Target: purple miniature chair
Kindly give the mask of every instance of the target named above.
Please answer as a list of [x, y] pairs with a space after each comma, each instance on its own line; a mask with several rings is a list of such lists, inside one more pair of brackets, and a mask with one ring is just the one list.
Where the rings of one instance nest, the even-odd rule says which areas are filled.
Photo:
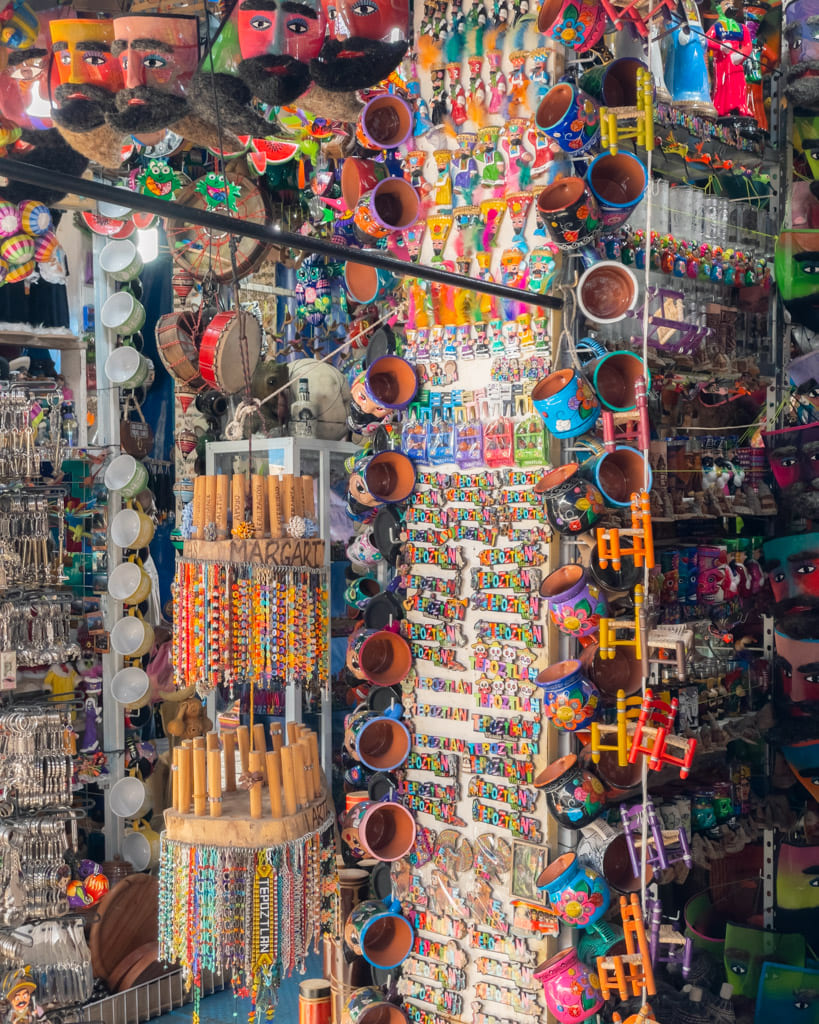
[[[649, 952], [653, 968], [659, 963], [680, 965], [682, 976], [686, 980], [690, 973], [693, 950], [692, 939], [683, 935], [676, 923], [662, 923], [662, 911], [660, 901], [647, 896], [646, 903], [646, 915], [649, 925], [648, 938]], [[660, 947], [666, 947], [663, 951]]]
[[[693, 862], [686, 830], [682, 827], [676, 830], [663, 830], [653, 803], [649, 802], [645, 810], [648, 823], [647, 840], [647, 863], [656, 871], [664, 870], [673, 864], [682, 861], [691, 869]], [[640, 876], [640, 859], [638, 847], [642, 840], [642, 816], [645, 809], [641, 803], [628, 807], [621, 805], [620, 812], [632, 867], [635, 876]]]

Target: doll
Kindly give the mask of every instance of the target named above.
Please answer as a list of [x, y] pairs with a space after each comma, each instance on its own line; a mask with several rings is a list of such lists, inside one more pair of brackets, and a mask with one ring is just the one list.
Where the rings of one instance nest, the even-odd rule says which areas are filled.
[[750, 95], [745, 75], [745, 62], [751, 55], [753, 46], [749, 30], [745, 24], [740, 25], [732, 16], [735, 12], [734, 6], [717, 4], [719, 17], [707, 33], [709, 50], [712, 56], [714, 75], [713, 102], [719, 116], [735, 115], [753, 117], [753, 112], [749, 104]]
[[508, 90], [506, 77], [502, 69], [502, 53], [497, 50], [492, 50], [487, 55], [489, 70], [490, 98], [489, 113], [496, 114], [501, 112], [504, 100]]

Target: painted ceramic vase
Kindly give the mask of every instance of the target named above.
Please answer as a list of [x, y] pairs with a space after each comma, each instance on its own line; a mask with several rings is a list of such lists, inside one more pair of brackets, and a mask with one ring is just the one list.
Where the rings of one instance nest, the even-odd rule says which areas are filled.
[[580, 928], [590, 927], [606, 913], [610, 902], [610, 891], [606, 882], [594, 869], [581, 863], [575, 853], [567, 853], [558, 858], [541, 872], [536, 882], [537, 888], [545, 891], [551, 910], [568, 926]]
[[561, 82], [551, 88], [540, 102], [536, 114], [537, 128], [556, 142], [560, 149], [571, 154], [585, 153], [598, 142], [600, 134], [599, 107], [594, 99], [571, 83]]
[[598, 203], [602, 217], [603, 226], [608, 229], [619, 227], [627, 221], [645, 195], [648, 179], [646, 167], [637, 157], [626, 152], [611, 153], [607, 152], [599, 154], [590, 164], [586, 173], [587, 184]]
[[571, 176], [559, 179], [542, 190], [538, 196], [537, 208], [552, 241], [561, 251], [572, 251], [589, 244], [602, 227], [602, 216], [597, 200], [583, 179]]
[[570, 438], [577, 437], [591, 430], [595, 425], [601, 413], [600, 403], [587, 379], [574, 369], [565, 369], [551, 373], [537, 382], [532, 392], [532, 398], [535, 408], [543, 418], [550, 433], [556, 438]]
[[577, 638], [581, 638], [597, 631], [601, 617], [606, 616], [608, 609], [606, 597], [588, 577], [583, 566], [572, 564], [559, 568], [547, 576], [540, 585], [540, 595], [547, 600], [552, 621], [560, 631]]
[[594, 485], [580, 476], [578, 472], [579, 467], [577, 463], [570, 463], [563, 466], [557, 467], [544, 475], [535, 487], [535, 491], [542, 495], [547, 517], [553, 529], [564, 535], [576, 535], [592, 529], [606, 510], [602, 495]]
[[550, 38], [578, 52], [583, 52], [595, 46], [603, 36], [607, 22], [607, 17], [604, 7], [593, 0], [545, 0], [539, 11], [538, 20], [538, 31]]
[[605, 805], [604, 787], [592, 772], [580, 766], [577, 755], [570, 754], [555, 761], [535, 777], [534, 785], [545, 792], [548, 810], [559, 824], [570, 829], [583, 828], [601, 814]]
[[544, 689], [543, 715], [549, 719], [555, 727], [567, 732], [574, 732], [587, 726], [595, 717], [599, 701], [599, 691], [584, 674], [578, 660], [567, 660], [554, 664], [537, 675], [536, 684]]
[[389, 969], [398, 966], [411, 952], [414, 936], [413, 928], [400, 912], [400, 904], [396, 901], [388, 905], [381, 901], [365, 900], [351, 912], [345, 923], [344, 938], [350, 948], [355, 954], [363, 956], [374, 968]]
[[569, 948], [560, 951], [534, 969], [533, 976], [543, 984], [545, 1000], [549, 1011], [560, 1024], [577, 1024], [589, 1018], [604, 1006], [597, 974], [580, 961], [574, 948]]

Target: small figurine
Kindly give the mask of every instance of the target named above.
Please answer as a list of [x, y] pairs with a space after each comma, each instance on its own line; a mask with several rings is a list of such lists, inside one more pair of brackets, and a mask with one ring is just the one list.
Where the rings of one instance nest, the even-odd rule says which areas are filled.
[[18, 968], [7, 973], [3, 980], [3, 1000], [7, 1004], [8, 1009], [3, 1019], [4, 1024], [30, 1024], [44, 1017], [44, 1012], [37, 1004], [35, 998], [37, 986], [29, 974], [29, 968], [22, 969]]
[[714, 78], [713, 102], [720, 117], [735, 114], [746, 117], [753, 117], [753, 112], [749, 105], [750, 94], [745, 73], [745, 62], [752, 55], [753, 45], [750, 33], [746, 25], [741, 25], [734, 19], [735, 9], [731, 4], [717, 4], [718, 19], [706, 34], [713, 60]]

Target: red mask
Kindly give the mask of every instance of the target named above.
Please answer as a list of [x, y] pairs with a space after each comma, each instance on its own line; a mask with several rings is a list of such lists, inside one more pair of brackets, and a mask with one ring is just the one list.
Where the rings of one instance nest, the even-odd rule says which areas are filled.
[[239, 46], [242, 59], [238, 69], [239, 75], [258, 99], [272, 106], [288, 105], [306, 91], [310, 84], [309, 62], [319, 54], [325, 38], [327, 26], [326, 16], [319, 0], [239, 0], [231, 17], [236, 19]]
[[397, 67], [407, 50], [409, 27], [409, 0], [324, 0], [329, 32], [319, 57], [311, 62], [311, 75], [319, 86], [332, 91], [349, 91], [372, 87], [390, 75]]

